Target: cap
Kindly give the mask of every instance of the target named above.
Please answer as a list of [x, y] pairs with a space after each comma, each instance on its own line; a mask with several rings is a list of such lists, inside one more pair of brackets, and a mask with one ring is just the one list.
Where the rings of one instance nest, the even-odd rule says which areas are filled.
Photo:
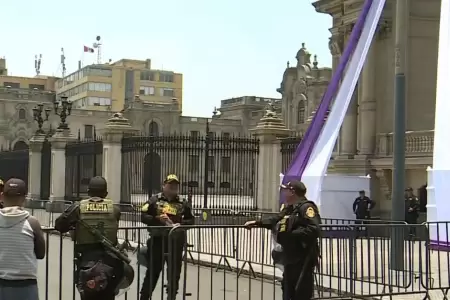
[[295, 181], [291, 181], [284, 185], [279, 186], [283, 189], [287, 189], [292, 190], [297, 194], [302, 194], [306, 193], [307, 189], [305, 185], [301, 181], [293, 180]]
[[404, 190], [406, 191], [413, 191], [413, 188], [411, 187], [409, 187]]
[[164, 182], [165, 183], [179, 183], [179, 181], [178, 177], [174, 174], [169, 174], [166, 178]]
[[107, 190], [107, 182], [105, 178], [101, 176], [94, 176], [96, 177], [92, 177], [89, 182], [88, 189], [90, 191], [103, 191]]
[[4, 185], [3, 194], [6, 196], [14, 197], [15, 196], [26, 196], [27, 194], [27, 187], [26, 183], [22, 180], [17, 178], [10, 178]]
[[361, 194], [365, 193], [365, 190], [360, 190], [359, 193]]

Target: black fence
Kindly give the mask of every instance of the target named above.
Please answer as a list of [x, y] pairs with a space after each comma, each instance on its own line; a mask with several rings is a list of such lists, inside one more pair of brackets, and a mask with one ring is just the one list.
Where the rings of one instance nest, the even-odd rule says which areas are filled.
[[71, 201], [80, 199], [87, 196], [87, 189], [90, 178], [102, 175], [103, 147], [103, 142], [98, 138], [96, 139], [89, 139], [83, 140], [79, 139], [75, 142], [71, 142], [66, 145], [66, 168], [65, 199]]
[[182, 183], [180, 193], [192, 201], [194, 207], [238, 209], [256, 209], [257, 172], [258, 168], [259, 140], [253, 137], [231, 136], [197, 136], [178, 134], [163, 136], [124, 137], [122, 144], [122, 191], [121, 200], [125, 203], [141, 204], [147, 200], [149, 195], [159, 192], [165, 176], [172, 173], [177, 175]]
[[0, 152], [0, 177], [4, 182], [10, 178], [18, 178], [24, 180], [28, 185], [28, 179], [29, 157], [29, 149], [21, 149], [23, 150], [18, 150], [4, 151]]
[[294, 137], [289, 137], [281, 140], [281, 144], [282, 166], [282, 172], [285, 173], [290, 164], [292, 160], [296, 150], [302, 139], [302, 136], [292, 136]]

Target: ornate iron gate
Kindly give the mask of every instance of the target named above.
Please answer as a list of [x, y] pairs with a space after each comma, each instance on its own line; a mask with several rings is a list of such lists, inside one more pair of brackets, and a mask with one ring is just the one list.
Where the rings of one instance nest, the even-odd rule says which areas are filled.
[[300, 142], [301, 142], [302, 136], [295, 136], [291, 137], [285, 138], [281, 140], [281, 144], [282, 166], [282, 173], [286, 172], [292, 160], [296, 150]]
[[28, 185], [28, 178], [29, 156], [29, 149], [24, 149], [22, 150], [18, 150], [4, 151], [0, 152], [0, 178], [5, 181], [11, 178], [18, 178], [24, 180]]
[[50, 196], [51, 176], [51, 144], [46, 138], [42, 146], [41, 153], [41, 178], [40, 195], [40, 199], [43, 200], [49, 200]]
[[184, 196], [190, 195], [194, 207], [242, 210], [256, 209], [256, 192], [259, 146], [259, 140], [253, 137], [215, 136], [195, 136], [174, 134], [165, 136], [124, 137], [122, 143], [122, 202], [140, 204], [147, 200], [149, 195], [159, 192], [165, 176], [172, 173], [176, 174], [182, 183], [180, 192]]
[[80, 140], [67, 144], [66, 149], [66, 173], [65, 196], [66, 200], [79, 200], [84, 197], [87, 197], [87, 189], [90, 178], [102, 175], [103, 145], [102, 141], [89, 139], [90, 140]]

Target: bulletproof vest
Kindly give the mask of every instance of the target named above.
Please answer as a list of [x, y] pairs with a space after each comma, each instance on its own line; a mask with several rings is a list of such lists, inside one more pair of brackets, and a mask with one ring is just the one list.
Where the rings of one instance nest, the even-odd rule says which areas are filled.
[[[79, 218], [90, 226], [95, 228], [106, 238], [114, 244], [117, 240], [118, 223], [114, 211], [114, 205], [112, 201], [113, 200], [96, 198], [91, 198], [80, 201], [80, 213]], [[76, 231], [76, 244], [91, 244], [100, 242], [86, 227], [80, 224], [77, 224]]]
[[165, 196], [161, 193], [157, 195], [158, 200], [156, 201], [157, 213], [158, 215], [162, 214], [166, 214], [173, 223], [181, 223], [182, 217], [184, 210], [183, 201], [177, 196], [176, 200], [170, 201], [169, 202], [167, 198], [163, 197]]
[[317, 213], [317, 216], [320, 220], [320, 214], [318, 213], [318, 209], [315, 203], [311, 201], [307, 200], [295, 205], [287, 210], [284, 215], [277, 223], [276, 228], [276, 232], [290, 232], [292, 229], [292, 225], [293, 225], [291, 217], [299, 213], [302, 206], [306, 204], [311, 204], [314, 206]]

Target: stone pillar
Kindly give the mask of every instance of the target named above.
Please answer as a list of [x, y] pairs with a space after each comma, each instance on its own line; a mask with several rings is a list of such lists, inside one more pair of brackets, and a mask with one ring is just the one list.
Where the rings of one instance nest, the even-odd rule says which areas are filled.
[[32, 137], [29, 142], [29, 154], [28, 187], [28, 198], [34, 200], [40, 200], [41, 178], [41, 169], [42, 147], [45, 140], [45, 135], [41, 134], [37, 134]]
[[104, 129], [99, 131], [103, 137], [103, 161], [102, 165], [103, 167], [102, 173], [108, 183], [108, 198], [112, 199], [116, 203], [121, 203], [121, 192], [122, 184], [121, 180], [122, 174], [122, 161], [121, 144], [123, 136], [135, 132], [136, 130], [132, 128], [129, 121], [120, 113], [115, 113], [108, 121]]
[[358, 85], [354, 92], [348, 109], [343, 123], [341, 132], [340, 141], [340, 151], [339, 155], [346, 156], [351, 159], [357, 152], [357, 120], [358, 116], [357, 111]]
[[289, 131], [283, 122], [270, 107], [262, 119], [261, 119], [256, 128], [251, 130], [254, 135], [260, 139], [260, 150], [258, 159], [257, 190], [257, 206], [258, 210], [269, 211], [279, 211], [279, 185], [280, 177], [279, 177], [282, 165], [280, 142], [279, 138], [287, 137], [289, 135]]
[[360, 155], [369, 155], [373, 154], [375, 149], [376, 131], [375, 125], [376, 123], [376, 110], [375, 87], [375, 50], [373, 44], [372, 45], [367, 56], [362, 75], [362, 87], [360, 101], [360, 125], [361, 123], [360, 131]]
[[57, 130], [55, 134], [49, 139], [52, 145], [52, 149], [51, 154], [52, 155], [51, 162], [52, 169], [51, 172], [51, 178], [50, 201], [63, 201], [65, 196], [66, 174], [66, 165], [65, 148], [68, 142], [75, 140], [75, 136], [73, 136], [67, 128], [62, 130]]

